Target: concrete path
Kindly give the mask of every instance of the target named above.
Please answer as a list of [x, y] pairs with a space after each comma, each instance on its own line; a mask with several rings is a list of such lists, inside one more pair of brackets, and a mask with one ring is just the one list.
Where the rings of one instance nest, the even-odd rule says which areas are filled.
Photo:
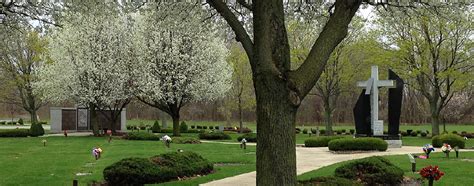
[[[29, 129], [31, 127], [28, 123], [28, 125], [0, 125], [0, 129], [17, 129], [15, 128], [24, 129]], [[45, 130], [50, 130], [50, 125], [42, 125]]]
[[[349, 160], [362, 158], [379, 155], [381, 156], [386, 155], [392, 155], [414, 153], [421, 153], [421, 147], [405, 146], [401, 148], [391, 148], [384, 152], [363, 152], [355, 154], [335, 154], [330, 152], [327, 147], [315, 148], [296, 147], [297, 163], [297, 174], [299, 175], [326, 166], [340, 162]], [[256, 171], [251, 172], [206, 183], [200, 185], [207, 186], [252, 186], [256, 185]]]

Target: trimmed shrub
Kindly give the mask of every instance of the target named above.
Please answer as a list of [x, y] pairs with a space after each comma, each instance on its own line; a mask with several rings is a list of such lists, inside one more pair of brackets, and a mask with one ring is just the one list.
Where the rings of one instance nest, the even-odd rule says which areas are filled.
[[335, 176], [353, 180], [359, 180], [365, 185], [396, 185], [400, 183], [403, 179], [404, 171], [400, 168], [394, 165], [386, 159], [378, 156], [375, 156], [352, 161], [335, 169]]
[[119, 161], [105, 168], [103, 172], [104, 178], [110, 185], [143, 185], [147, 183], [156, 183], [162, 181], [167, 181], [172, 179], [176, 176], [176, 172], [170, 168], [166, 167], [160, 168], [162, 167], [157, 168], [149, 159], [145, 158], [127, 158]]
[[411, 136], [415, 137], [419, 134], [415, 131], [412, 131], [410, 134]]
[[199, 135], [199, 139], [214, 140], [224, 140], [231, 139], [231, 137], [229, 135], [222, 132], [207, 132], [203, 133], [200, 133]]
[[454, 134], [441, 134], [443, 135], [434, 136], [432, 139], [432, 145], [435, 147], [440, 147], [445, 143], [449, 144], [452, 148], [453, 147], [457, 146], [462, 149], [465, 148], [465, 141], [461, 136]]
[[305, 147], [327, 147], [329, 142], [332, 140], [344, 138], [345, 137], [339, 136], [319, 136], [321, 137], [310, 138], [306, 140], [305, 141]]
[[0, 137], [26, 137], [30, 135], [30, 133], [28, 129], [6, 129], [4, 130], [0, 130]]
[[1, 125], [5, 125], [7, 123], [5, 121], [1, 121], [0, 124]]
[[336, 130], [336, 133], [339, 135], [343, 134], [342, 133], [342, 131], [340, 130]]
[[330, 176], [324, 176], [322, 177], [318, 177], [312, 178], [308, 180], [300, 181], [299, 180], [298, 185], [309, 186], [321, 185], [336, 186], [359, 186], [363, 185], [355, 181], [340, 177]]
[[146, 125], [145, 124], [141, 122], [138, 127], [139, 127], [140, 130], [146, 130]]
[[388, 143], [383, 140], [378, 138], [344, 138], [342, 139], [337, 139], [329, 141], [328, 144], [329, 150], [336, 151], [352, 151], [356, 150], [369, 151], [371, 150], [386, 151], [388, 147]]
[[41, 136], [44, 135], [45, 132], [41, 124], [37, 123], [33, 123], [31, 126], [29, 132], [30, 130], [30, 135], [33, 137]]
[[206, 130], [208, 127], [206, 126], [202, 126], [204, 127], [202, 128]]
[[326, 130], [325, 129], [321, 129], [320, 132], [321, 135], [325, 135], [326, 134]]
[[[242, 133], [250, 133], [253, 131], [247, 127], [246, 127], [242, 129]], [[239, 132], [240, 132], [240, 131], [239, 130]]]
[[346, 129], [339, 130], [343, 133], [347, 132], [346, 131]]
[[176, 137], [172, 138], [172, 143], [181, 144], [197, 144], [201, 143], [200, 140], [194, 137]]
[[202, 129], [202, 126], [198, 126], [195, 128], [199, 129]]
[[189, 133], [201, 133], [206, 132], [204, 130], [190, 129], [186, 132]]
[[24, 122], [22, 118], [20, 118], [17, 123], [21, 125], [24, 125]]
[[296, 134], [298, 134], [302, 131], [301, 130], [300, 128], [295, 128]]
[[244, 138], [245, 138], [247, 142], [255, 142], [256, 144], [257, 140], [257, 134], [255, 133], [248, 133], [243, 135], [238, 137], [237, 140], [239, 142]]
[[419, 134], [423, 137], [426, 137], [427, 135], [427, 133], [426, 132], [422, 132]]
[[404, 131], [401, 131], [401, 135], [404, 136], [408, 136], [408, 133]]
[[219, 126], [217, 126], [213, 127], [217, 130], [219, 129]]
[[123, 159], [105, 168], [103, 172], [104, 178], [108, 183], [110, 185], [140, 185], [164, 182], [176, 179], [179, 177], [191, 176], [199, 174], [207, 174], [213, 171], [213, 165], [208, 161], [197, 154], [192, 152], [180, 152], [182, 153], [173, 152], [149, 158], [129, 158]]
[[308, 129], [304, 128], [306, 129], [303, 129], [302, 133], [305, 134], [309, 133], [308, 132]]
[[155, 121], [152, 127], [152, 132], [155, 133], [159, 133], [161, 131], [161, 127], [158, 121]]
[[191, 129], [195, 129], [197, 127], [193, 125], [192, 127], [191, 125]]
[[159, 141], [160, 139], [160, 137], [156, 135], [150, 133], [142, 132], [129, 132], [123, 137], [124, 139], [133, 140], [142, 140], [155, 141]]
[[411, 134], [413, 130], [412, 129], [408, 129], [405, 131], [409, 134]]
[[463, 135], [468, 133], [466, 131], [462, 131], [461, 134], [463, 134]]
[[311, 132], [312, 134], [316, 134], [317, 132], [317, 130], [316, 129], [312, 129], [311, 127]]
[[456, 131], [452, 131], [452, 134], [458, 134], [458, 132]]
[[215, 128], [213, 126], [209, 126], [209, 129], [212, 130]]
[[182, 133], [186, 133], [188, 131], [188, 127], [186, 123], [183, 121], [182, 121], [180, 125], [180, 132]]
[[134, 126], [130, 125], [126, 125], [126, 129], [129, 130], [135, 129], [134, 128]]
[[350, 134], [354, 134], [355, 133], [355, 129], [350, 129], [349, 132], [350, 130]]
[[423, 131], [420, 130], [417, 130], [416, 133], [419, 134]]
[[160, 133], [173, 133], [173, 129], [171, 128], [164, 128], [166, 129], [162, 129], [161, 128]]

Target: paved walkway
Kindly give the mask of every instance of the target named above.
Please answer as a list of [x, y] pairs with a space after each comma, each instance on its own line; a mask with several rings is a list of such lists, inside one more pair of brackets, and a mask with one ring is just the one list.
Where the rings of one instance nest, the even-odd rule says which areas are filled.
[[[299, 175], [303, 173], [318, 169], [325, 166], [344, 161], [378, 155], [392, 155], [414, 153], [421, 153], [421, 147], [405, 146], [401, 148], [391, 148], [384, 152], [364, 152], [356, 154], [335, 154], [330, 152], [327, 147], [315, 148], [296, 147], [297, 163], [297, 174]], [[256, 185], [256, 171], [251, 172], [206, 183], [200, 185], [207, 186], [252, 186]]]
[[[0, 125], [0, 129], [17, 129], [15, 128], [24, 129], [29, 129], [31, 127], [28, 123], [28, 125]], [[50, 130], [50, 125], [42, 125], [45, 130]]]

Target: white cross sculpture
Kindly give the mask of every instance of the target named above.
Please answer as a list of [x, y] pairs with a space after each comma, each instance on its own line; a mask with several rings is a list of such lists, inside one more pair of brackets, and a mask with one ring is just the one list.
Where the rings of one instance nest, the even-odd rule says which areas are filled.
[[357, 82], [357, 86], [365, 88], [365, 93], [366, 95], [370, 95], [371, 115], [371, 128], [373, 132], [373, 135], [383, 135], [383, 120], [379, 120], [378, 117], [378, 108], [379, 92], [378, 88], [381, 87], [395, 88], [395, 82], [392, 80], [379, 80], [378, 75], [378, 67], [376, 66], [372, 66], [371, 69], [371, 76], [367, 81], [363, 81]]

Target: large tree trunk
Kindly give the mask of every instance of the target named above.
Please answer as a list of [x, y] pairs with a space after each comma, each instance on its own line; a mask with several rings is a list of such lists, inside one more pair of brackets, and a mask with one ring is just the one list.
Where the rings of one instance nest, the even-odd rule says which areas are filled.
[[440, 133], [439, 125], [440, 123], [440, 113], [436, 103], [430, 102], [431, 119], [432, 129], [432, 136], [439, 135]]
[[89, 108], [91, 116], [90, 119], [90, 124], [92, 125], [92, 129], [94, 136], [98, 136], [100, 134], [99, 131], [99, 127], [97, 119], [97, 111], [95, 106], [93, 105], [95, 104], [89, 104]]
[[243, 113], [242, 104], [242, 100], [241, 96], [239, 96], [238, 101], [239, 117], [240, 133], [243, 133]]
[[172, 115], [171, 115], [173, 122], [173, 136], [180, 136], [180, 128], [179, 124], [180, 118], [179, 114], [174, 114]]
[[274, 82], [271, 86], [269, 81], [264, 82], [258, 79], [256, 83], [257, 107], [257, 136], [258, 140], [257, 147], [257, 185], [296, 185], [296, 177], [295, 120], [297, 109], [288, 102], [289, 95], [287, 91], [272, 91], [276, 88], [282, 90], [286, 89], [286, 84], [283, 82]]
[[333, 133], [332, 126], [333, 126], [332, 117], [332, 109], [330, 103], [329, 96], [328, 98], [324, 98], [325, 100], [323, 104], [324, 104], [324, 117], [326, 124], [326, 129], [325, 134], [329, 136], [334, 134]]
[[29, 113], [30, 113], [31, 124], [36, 123], [37, 123], [37, 117], [36, 110], [35, 109], [31, 109]]

